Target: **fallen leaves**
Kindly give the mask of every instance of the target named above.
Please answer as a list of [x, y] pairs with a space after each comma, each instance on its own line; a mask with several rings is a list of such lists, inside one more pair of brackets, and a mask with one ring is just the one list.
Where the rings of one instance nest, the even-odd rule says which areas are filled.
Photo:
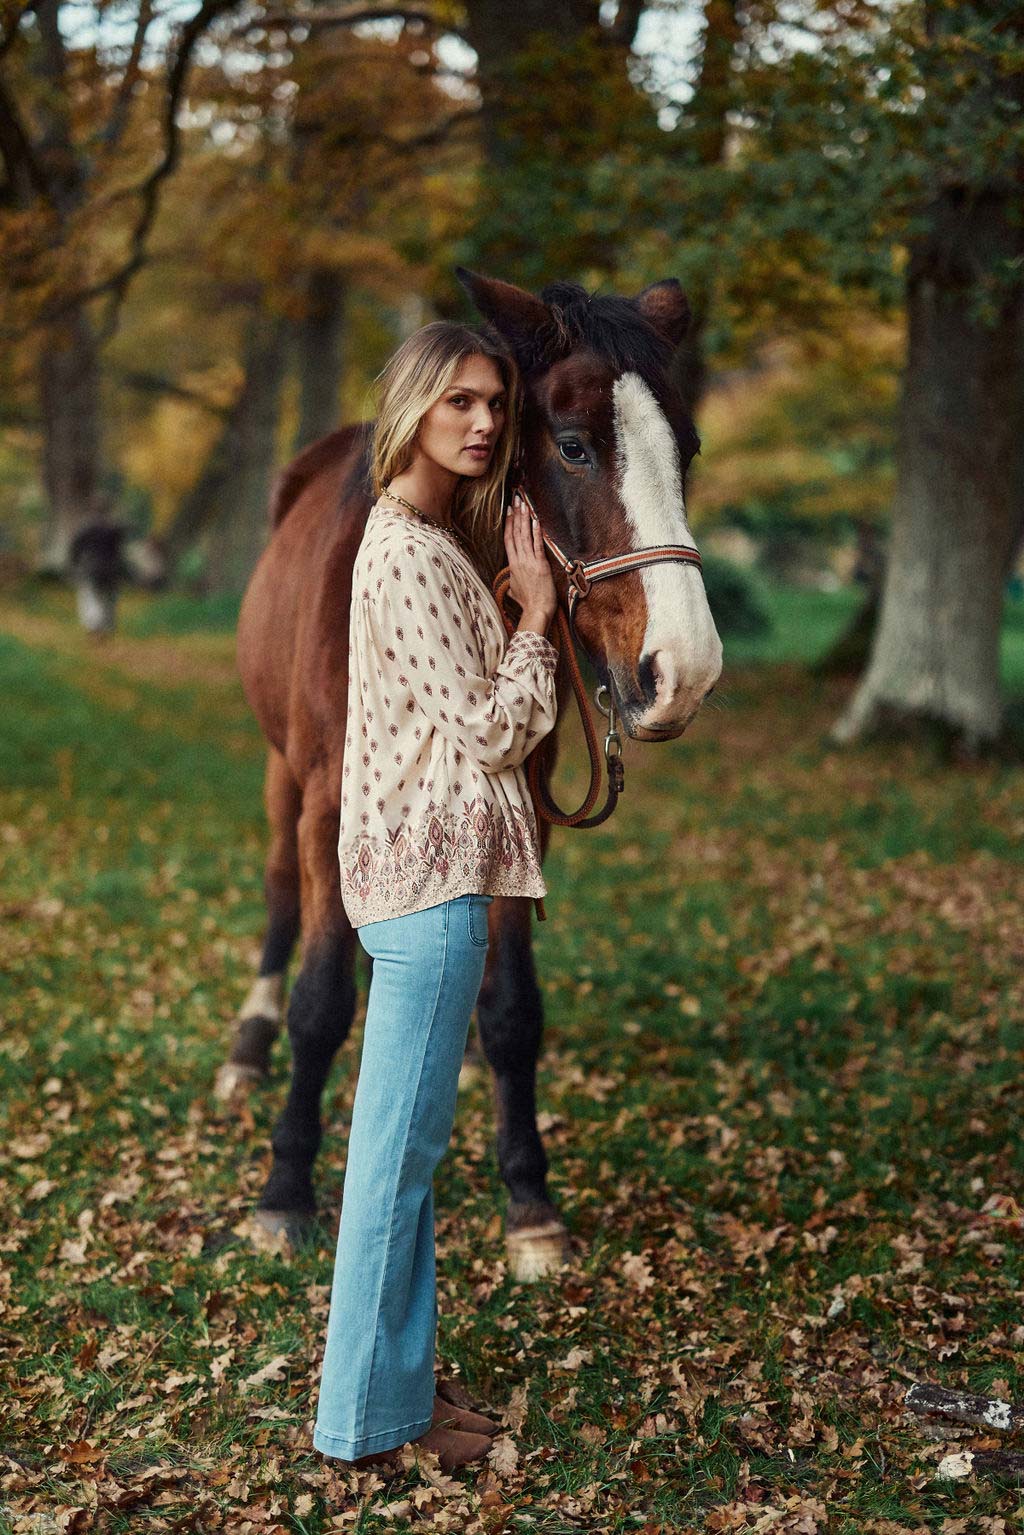
[[940, 1479], [957, 1480], [968, 1477], [972, 1474], [974, 1458], [973, 1452], [967, 1450], [946, 1455], [940, 1462], [935, 1475]]
[[634, 1253], [626, 1252], [621, 1259], [621, 1266], [624, 1277], [636, 1290], [642, 1293], [655, 1287], [656, 1281], [653, 1273], [650, 1252]]
[[[284, 1086], [282, 1049], [270, 1085], [226, 1111], [209, 1092], [262, 925], [261, 751], [229, 682], [214, 708], [153, 698], [116, 728], [131, 733], [139, 770], [100, 805], [76, 766], [76, 797], [0, 790], [13, 897], [3, 910], [16, 999], [0, 1047], [12, 1114], [0, 1158], [6, 1225], [0, 1240], [0, 1366], [8, 1459], [0, 1462], [0, 1502], [14, 1530], [197, 1529], [247, 1535], [392, 1524], [471, 1535], [544, 1527], [686, 1535], [698, 1529], [814, 1532], [844, 1521], [870, 1535], [940, 1528], [944, 1535], [1009, 1535], [1017, 1505], [1013, 1478], [984, 1475], [988, 1423], [959, 1443], [944, 1425], [942, 1456], [972, 1458], [968, 1476], [938, 1479], [939, 1449], [903, 1416], [906, 1381], [926, 1377], [1010, 1401], [1024, 1341], [1015, 1264], [1022, 1213], [1008, 1133], [1020, 1086], [1012, 1023], [1024, 1010], [1021, 866], [981, 845], [1019, 834], [1019, 787], [993, 767], [972, 786], [936, 773], [911, 779], [884, 756], [813, 754], [828, 710], [811, 695], [773, 684], [721, 717], [721, 741], [634, 755], [627, 819], [606, 838], [554, 839], [551, 869], [574, 894], [545, 926], [541, 980], [549, 1009], [539, 1089], [552, 1184], [573, 1229], [572, 1259], [556, 1279], [528, 1288], [509, 1278], [493, 1165], [494, 1119], [486, 1079], [461, 1098], [454, 1143], [438, 1175], [441, 1346], [483, 1393], [506, 1431], [471, 1472], [446, 1478], [424, 1454], [406, 1453], [395, 1475], [336, 1471], [310, 1444], [357, 1055], [351, 1045], [325, 1099], [326, 1136], [318, 1170], [326, 1235], [303, 1252], [251, 1219]], [[914, 820], [960, 839], [956, 859], [905, 844]], [[215, 787], [186, 827], [181, 812], [204, 782]], [[202, 748], [201, 770], [174, 777], [181, 754]], [[97, 705], [89, 728], [114, 730]], [[242, 746], [220, 746], [227, 723]]]
[[248, 1392], [268, 1382], [276, 1382], [284, 1380], [290, 1363], [289, 1356], [277, 1356], [258, 1370], [246, 1377], [240, 1382], [239, 1389], [243, 1392]]

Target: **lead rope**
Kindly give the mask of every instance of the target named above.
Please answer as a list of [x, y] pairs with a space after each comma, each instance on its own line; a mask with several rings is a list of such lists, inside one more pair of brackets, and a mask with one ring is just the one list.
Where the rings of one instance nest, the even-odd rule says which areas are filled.
[[[557, 625], [556, 637], [552, 640], [559, 657], [565, 659], [586, 737], [591, 771], [590, 785], [585, 799], [575, 812], [563, 812], [554, 801], [545, 777], [542, 755], [543, 740], [527, 757], [527, 778], [536, 817], [557, 825], [585, 828], [598, 826], [612, 814], [624, 785], [624, 770], [621, 753], [621, 740], [615, 728], [614, 703], [603, 684], [596, 693], [596, 704], [606, 715], [609, 724], [603, 748], [608, 772], [608, 794], [604, 806], [595, 815], [589, 815], [600, 793], [601, 761], [596, 729], [587, 704], [586, 688], [577, 659], [568, 617], [560, 603], [556, 611]], [[506, 632], [511, 637], [518, 625], [506, 610], [505, 603], [511, 583], [511, 568], [505, 565], [494, 578], [493, 590]], [[538, 921], [547, 920], [543, 897], [536, 897], [535, 902]], [[601, 693], [608, 695], [607, 704], [601, 702]]]

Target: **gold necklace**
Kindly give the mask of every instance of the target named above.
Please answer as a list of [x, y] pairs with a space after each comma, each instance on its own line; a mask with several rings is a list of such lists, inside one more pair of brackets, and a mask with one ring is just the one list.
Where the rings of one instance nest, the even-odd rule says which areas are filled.
[[384, 493], [387, 497], [418, 517], [424, 522], [444, 533], [455, 538], [468, 555], [472, 558], [472, 548], [454, 526], [444, 526], [397, 493], [391, 490], [389, 485], [384, 485]]

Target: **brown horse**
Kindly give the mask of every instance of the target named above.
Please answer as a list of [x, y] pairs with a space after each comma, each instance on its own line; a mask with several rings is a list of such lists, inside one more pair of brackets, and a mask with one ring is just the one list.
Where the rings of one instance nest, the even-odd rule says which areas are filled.
[[[297, 1235], [316, 1213], [311, 1171], [321, 1140], [320, 1099], [332, 1060], [350, 1030], [355, 1002], [355, 936], [342, 907], [337, 852], [347, 694], [348, 617], [352, 566], [373, 498], [368, 476], [369, 426], [342, 429], [308, 448], [281, 474], [272, 503], [273, 534], [246, 591], [238, 627], [238, 658], [245, 691], [270, 745], [264, 795], [272, 835], [265, 877], [268, 922], [259, 974], [242, 1009], [231, 1053], [217, 1080], [221, 1097], [265, 1075], [281, 1020], [286, 966], [301, 925], [303, 954], [286, 1015], [293, 1061], [288, 1101], [273, 1133], [273, 1164], [257, 1213], [263, 1226]], [[524, 377], [520, 472], [546, 530], [562, 549], [583, 560], [666, 544], [692, 544], [683, 497], [683, 480], [699, 439], [669, 380], [668, 364], [688, 325], [688, 305], [675, 279], [651, 285], [636, 297], [590, 296], [573, 283], [556, 283], [536, 297], [512, 285], [460, 270], [458, 276], [484, 317], [514, 350]], [[697, 567], [663, 562], [598, 584], [576, 608], [574, 628], [632, 737], [662, 741], [680, 735], [719, 676], [722, 651]], [[536, 1125], [535, 1076], [542, 1031], [542, 1005], [531, 952], [531, 900], [498, 896], [490, 907], [490, 949], [477, 1009], [480, 1042], [494, 1077], [499, 1165], [510, 1195], [506, 1226], [511, 1270], [519, 1278], [537, 1277], [564, 1261], [567, 1233], [546, 1187], [547, 1160]], [[552, 768], [557, 730], [541, 745]], [[559, 705], [569, 692], [564, 665], [559, 668]], [[560, 601], [566, 598], [564, 573], [555, 572]], [[542, 851], [550, 828], [541, 824]]]

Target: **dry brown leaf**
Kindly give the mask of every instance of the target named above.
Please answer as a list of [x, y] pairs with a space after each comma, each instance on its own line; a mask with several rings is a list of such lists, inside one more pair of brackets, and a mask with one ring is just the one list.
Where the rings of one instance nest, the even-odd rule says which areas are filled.
[[525, 1386], [518, 1386], [513, 1389], [508, 1403], [500, 1415], [502, 1423], [513, 1432], [519, 1432], [522, 1428], [528, 1413], [527, 1390]]
[[269, 1382], [278, 1382], [284, 1379], [290, 1362], [290, 1356], [276, 1356], [269, 1363], [246, 1378], [241, 1383], [239, 1389], [245, 1392], [253, 1389], [257, 1386]]
[[517, 1468], [519, 1460], [519, 1453], [514, 1441], [510, 1435], [503, 1434], [496, 1437], [487, 1456], [488, 1463], [497, 1475], [502, 1476], [511, 1475]]
[[622, 1272], [629, 1283], [642, 1293], [655, 1286], [656, 1282], [652, 1272], [650, 1259], [647, 1253], [625, 1253], [621, 1261]]

